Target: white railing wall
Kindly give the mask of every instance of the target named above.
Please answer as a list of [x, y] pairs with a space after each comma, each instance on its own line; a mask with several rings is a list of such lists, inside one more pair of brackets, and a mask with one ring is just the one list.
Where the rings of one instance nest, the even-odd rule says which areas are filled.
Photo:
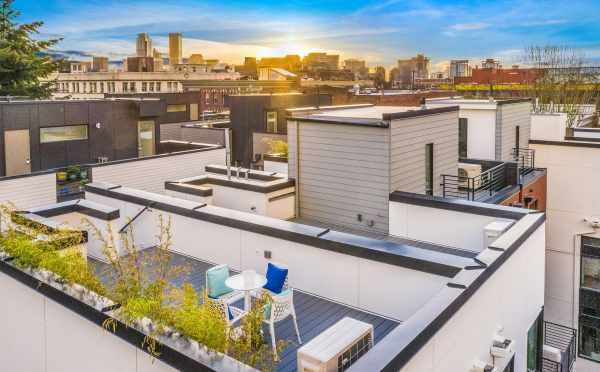
[[1, 370], [13, 372], [93, 372], [116, 371], [139, 372], [175, 372], [176, 370], [157, 359], [153, 359], [146, 353], [106, 331], [96, 324], [69, 310], [3, 273], [0, 273], [0, 286], [4, 299], [11, 299], [4, 302], [0, 309], [0, 356]]
[[[400, 320], [407, 319], [448, 282], [448, 278], [399, 266], [369, 260], [308, 245], [180, 215], [151, 208], [136, 219], [134, 227], [135, 239], [142, 246], [152, 245], [157, 234], [158, 215], [171, 218], [173, 240], [172, 249], [176, 252], [204, 261], [228, 265], [235, 270], [253, 269], [264, 274], [268, 261], [265, 257], [265, 252], [270, 252], [272, 260], [289, 266], [290, 286], [352, 306]], [[128, 219], [136, 215], [144, 206], [88, 192], [86, 198], [93, 201], [120, 209], [121, 219]], [[208, 206], [205, 210], [219, 210], [228, 217], [243, 220], [247, 216], [253, 220], [261, 219], [274, 220], [267, 217], [253, 215], [216, 207]], [[154, 199], [192, 209], [197, 203], [157, 195]], [[148, 192], [143, 197], [150, 197]]]
[[159, 156], [145, 159], [141, 158], [130, 161], [119, 161], [103, 165], [93, 166], [92, 175], [94, 182], [108, 182], [139, 189], [163, 194], [165, 181], [173, 180], [205, 174], [205, 165], [225, 165], [225, 148], [219, 148], [211, 150], [203, 151], [187, 152], [165, 156]]
[[54, 172], [51, 173], [45, 173], [37, 175], [33, 174], [20, 177], [0, 178], [0, 204], [9, 203], [13, 204], [19, 209], [25, 209], [53, 203], [56, 203], [56, 176]]

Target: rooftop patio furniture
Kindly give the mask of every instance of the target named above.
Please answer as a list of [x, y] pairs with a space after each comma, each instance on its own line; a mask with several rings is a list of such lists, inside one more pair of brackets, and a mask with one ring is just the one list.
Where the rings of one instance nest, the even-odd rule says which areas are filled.
[[272, 343], [273, 351], [276, 354], [275, 324], [291, 316], [293, 321], [299, 345], [302, 342], [299, 331], [293, 300], [293, 288], [288, 288], [277, 294], [271, 294], [271, 300], [269, 304], [265, 305], [265, 318], [263, 321], [268, 324]]
[[267, 283], [267, 279], [262, 275], [258, 274], [252, 270], [246, 270], [240, 274], [232, 276], [226, 279], [226, 284], [227, 286], [243, 293], [244, 301], [244, 308], [247, 312], [251, 310], [251, 293], [262, 287]]
[[241, 320], [247, 313], [246, 311], [230, 305], [226, 299], [212, 298], [209, 295], [208, 299], [209, 303], [217, 309], [225, 320], [227, 320], [228, 325], [231, 326]]
[[206, 290], [210, 298], [224, 300], [227, 304], [231, 304], [244, 298], [244, 293], [235, 290], [227, 286], [225, 282], [229, 277], [229, 269], [228, 265], [224, 264], [212, 267], [206, 271]]

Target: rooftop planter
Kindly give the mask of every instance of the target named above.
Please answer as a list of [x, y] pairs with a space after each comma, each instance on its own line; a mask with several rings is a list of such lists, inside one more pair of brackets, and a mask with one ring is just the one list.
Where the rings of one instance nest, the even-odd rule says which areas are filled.
[[[142, 256], [133, 242], [131, 228], [127, 231], [122, 242], [129, 254], [125, 257], [117, 256], [110, 226], [107, 237], [91, 224], [90, 229], [102, 243], [111, 267], [110, 280], [103, 282], [88, 265], [86, 256], [79, 251], [70, 249], [84, 241], [81, 232], [62, 229], [2, 206], [2, 233], [0, 237], [0, 270], [112, 332], [155, 357], [178, 369], [189, 370], [228, 370], [249, 371], [256, 370], [251, 365], [262, 370], [274, 370], [276, 363], [270, 345], [262, 339], [260, 328], [262, 320], [262, 307], [258, 306], [241, 322], [241, 330], [234, 332], [207, 301], [200, 303], [200, 296], [189, 283], [181, 289], [172, 287], [172, 279], [185, 269], [171, 265], [169, 251], [171, 235], [169, 221], [159, 217], [160, 231], [156, 255], [151, 257]], [[49, 233], [58, 239], [39, 239], [40, 234]], [[152, 266], [152, 275], [145, 271]], [[281, 342], [279, 350], [286, 345]], [[64, 235], [69, 239], [60, 239]]]

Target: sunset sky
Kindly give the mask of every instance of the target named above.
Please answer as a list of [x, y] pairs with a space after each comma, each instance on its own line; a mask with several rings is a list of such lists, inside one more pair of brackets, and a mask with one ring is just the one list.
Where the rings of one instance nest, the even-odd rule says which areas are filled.
[[306, 1], [302, 0], [248, 2], [235, 0], [220, 3], [194, 0], [166, 1], [144, 0], [90, 0], [84, 1], [62, 0], [39, 0], [16, 0], [15, 6], [22, 11], [22, 21], [44, 20], [43, 37], [58, 36], [65, 38], [57, 49], [109, 55], [114, 61], [135, 53], [135, 34], [148, 31], [159, 51], [167, 52], [167, 32], [182, 32], [184, 36], [184, 56], [194, 52], [233, 63], [240, 63], [244, 56], [274, 56], [292, 53], [301, 55], [313, 51], [324, 51], [342, 54], [342, 59], [352, 57], [366, 59], [370, 65], [392, 66], [396, 59], [422, 53], [432, 57], [434, 66], [452, 58], [469, 58], [475, 61], [485, 57], [498, 57], [506, 64], [517, 62], [523, 48], [533, 44], [543, 45], [551, 43], [581, 48], [589, 58], [600, 61], [600, 21], [600, 1], [547, 1], [543, 0], [493, 1], [444, 0], [430, 1], [388, 0], [379, 1], [343, 0]]

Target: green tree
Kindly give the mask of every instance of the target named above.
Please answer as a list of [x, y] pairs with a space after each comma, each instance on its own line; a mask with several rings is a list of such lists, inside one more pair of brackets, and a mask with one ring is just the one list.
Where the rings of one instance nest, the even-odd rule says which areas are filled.
[[57, 44], [61, 39], [39, 40], [33, 39], [44, 22], [37, 22], [18, 24], [15, 19], [21, 14], [13, 8], [13, 0], [0, 0], [0, 96], [28, 96], [32, 98], [46, 98], [50, 96], [53, 82], [43, 80], [58, 69], [60, 63], [47, 56], [43, 56], [42, 53]]

